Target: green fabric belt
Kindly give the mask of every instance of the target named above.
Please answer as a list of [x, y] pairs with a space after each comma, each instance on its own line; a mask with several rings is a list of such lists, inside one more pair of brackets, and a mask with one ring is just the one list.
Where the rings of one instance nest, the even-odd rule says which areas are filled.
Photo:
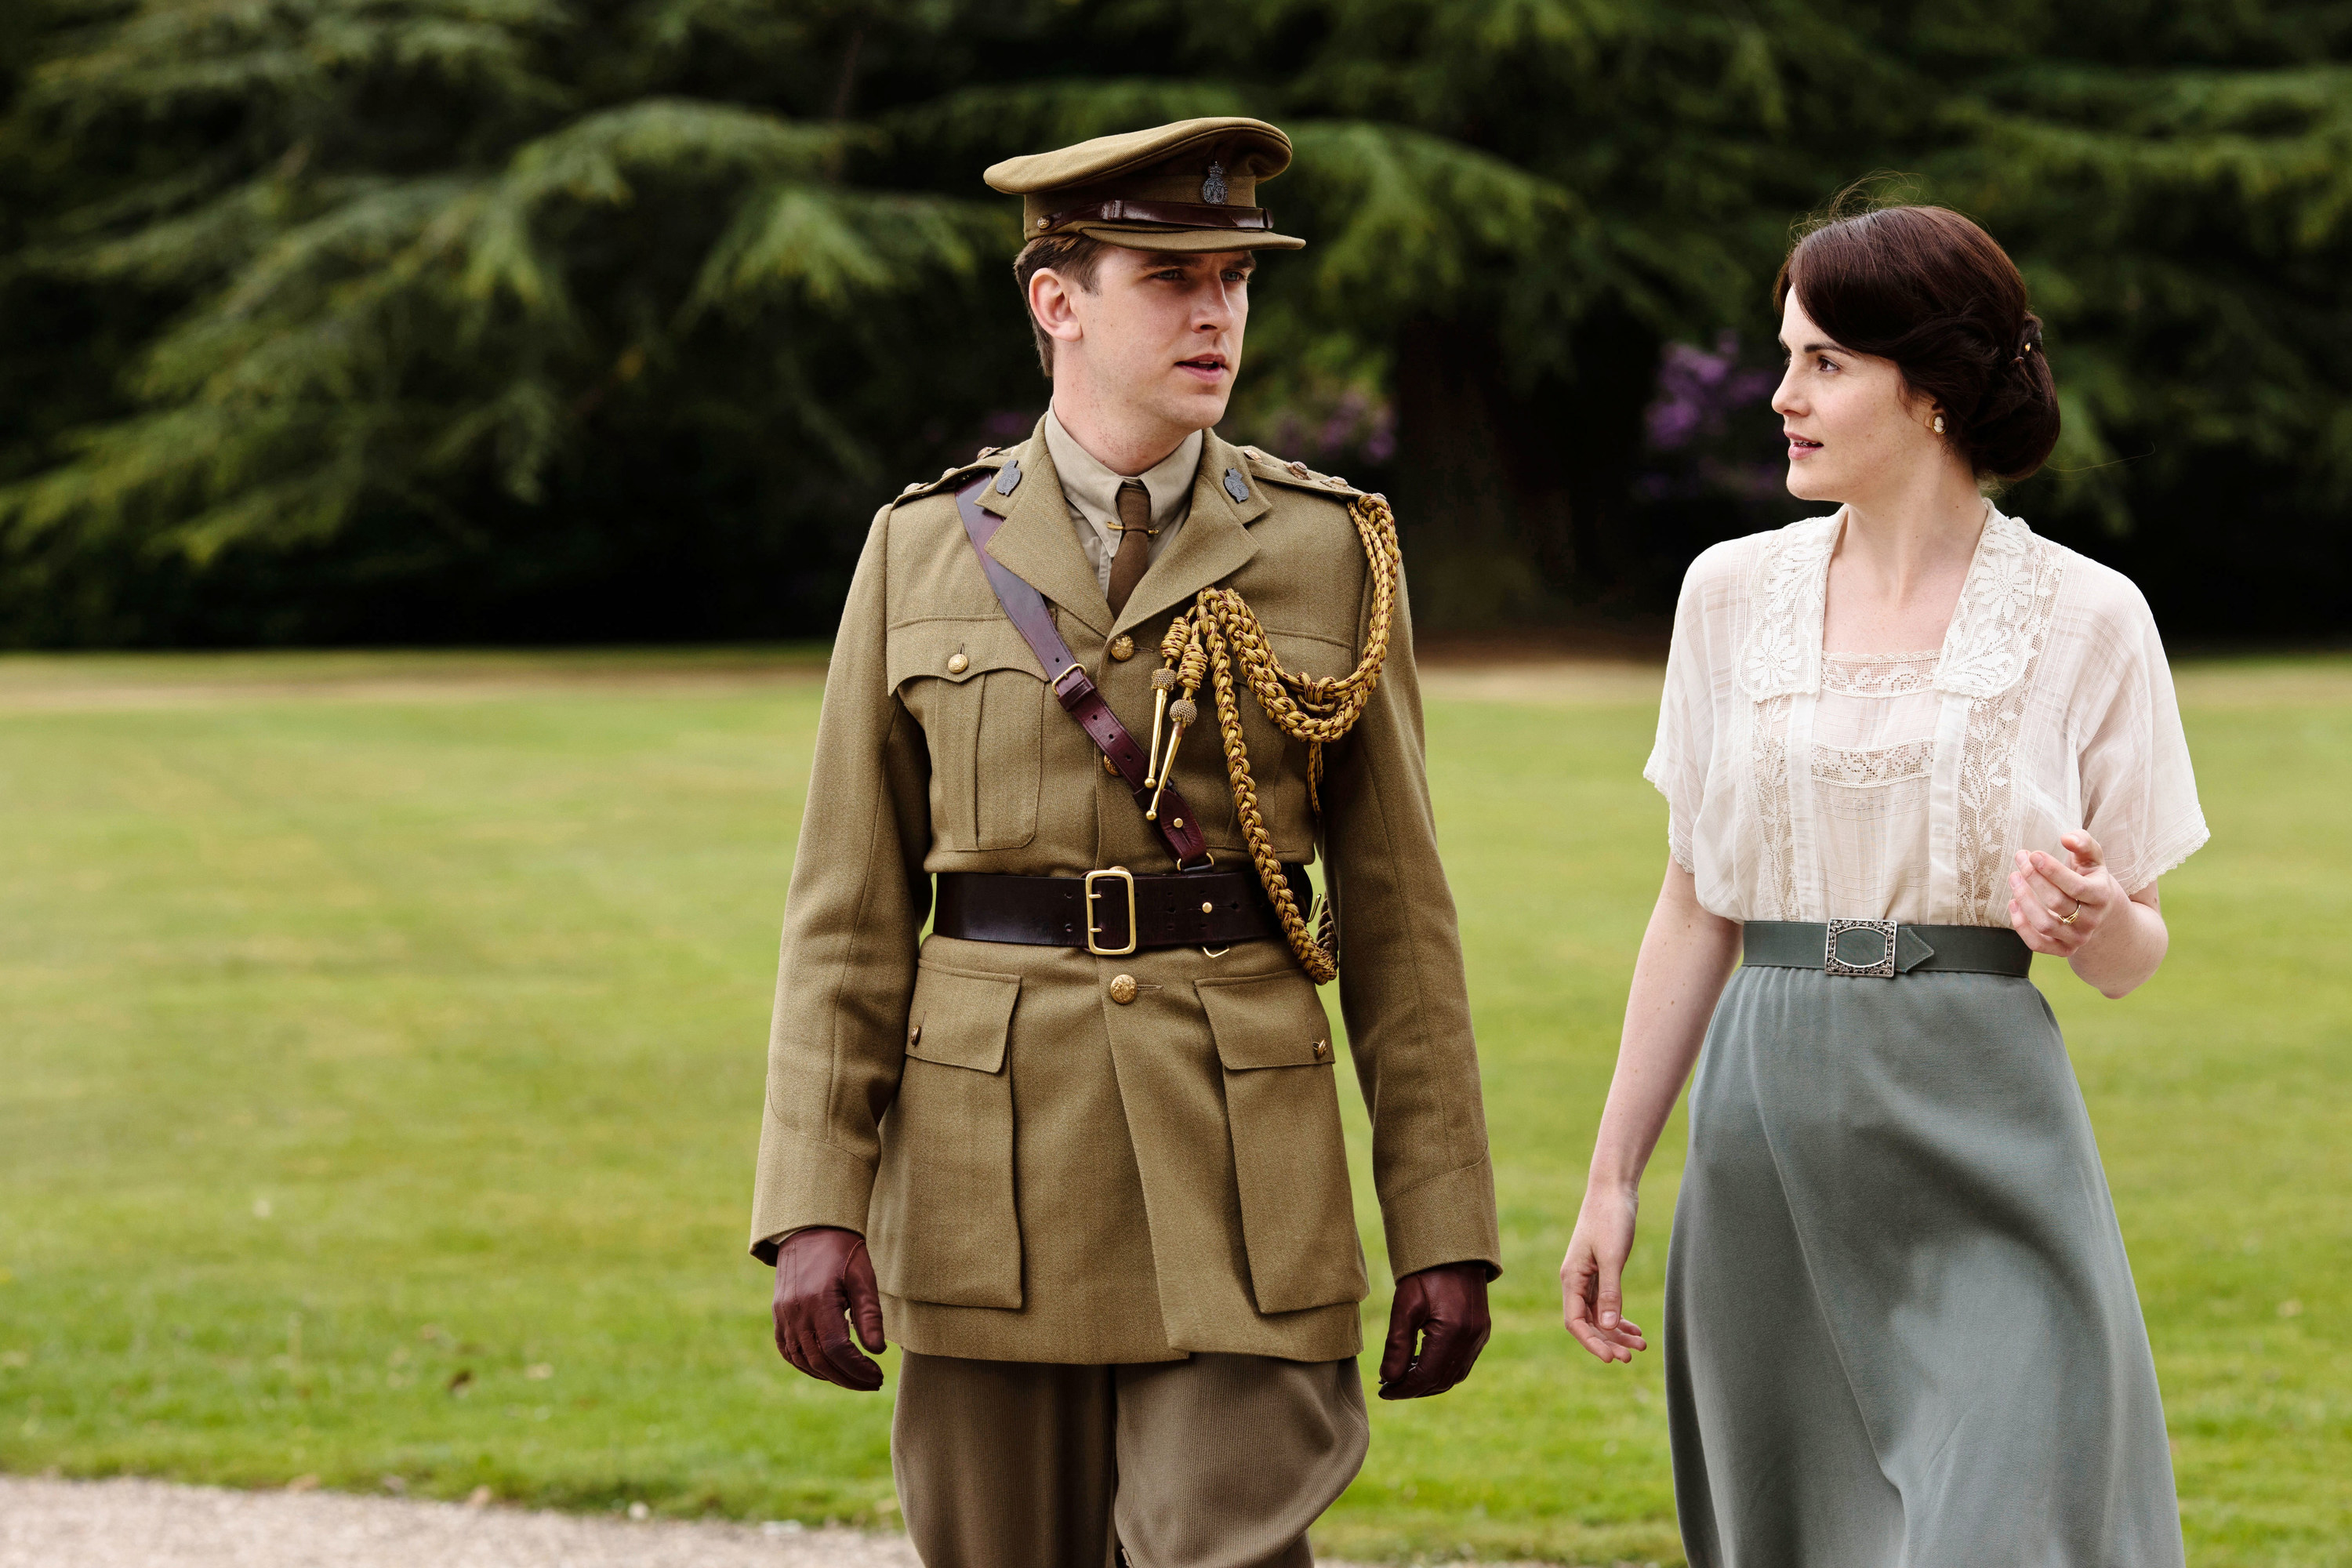
[[[1743, 959], [1747, 964], [1827, 971], [1835, 974], [1887, 978], [1917, 971], [1977, 973], [2024, 977], [2029, 973], [2033, 952], [2012, 929], [1946, 925], [1904, 925], [1877, 921], [1801, 922], [1752, 921], [1743, 927]], [[1837, 932], [1836, 965], [1828, 961], [1832, 926], [1843, 927]]]

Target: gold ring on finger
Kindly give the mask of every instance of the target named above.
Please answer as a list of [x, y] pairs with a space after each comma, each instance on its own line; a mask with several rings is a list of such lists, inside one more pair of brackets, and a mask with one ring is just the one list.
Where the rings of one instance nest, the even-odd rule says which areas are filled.
[[2058, 921], [2061, 925], [2073, 926], [2084, 907], [2083, 901], [2077, 899], [2075, 910]]

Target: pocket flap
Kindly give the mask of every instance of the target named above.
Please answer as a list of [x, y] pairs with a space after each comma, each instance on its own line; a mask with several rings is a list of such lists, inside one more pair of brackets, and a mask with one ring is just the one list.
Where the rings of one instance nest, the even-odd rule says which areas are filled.
[[886, 672], [890, 689], [895, 691], [908, 679], [929, 677], [961, 685], [993, 669], [1018, 669], [1044, 680], [1043, 669], [1015, 627], [1001, 616], [985, 620], [954, 619], [916, 621], [890, 626], [886, 633]]
[[1331, 1031], [1316, 988], [1302, 972], [1292, 970], [1263, 976], [1196, 982], [1196, 990], [1206, 1011], [1223, 1066], [1230, 1071], [1292, 1066], [1329, 1066], [1336, 1057]]
[[1020, 989], [1020, 977], [947, 969], [924, 961], [919, 967], [909, 1015], [908, 1057], [926, 1061], [995, 1074], [1003, 1067], [1011, 1016]]
[[1357, 667], [1357, 654], [1352, 647], [1316, 634], [1279, 630], [1266, 626], [1265, 633], [1266, 643], [1286, 668], [1302, 677], [1335, 679], [1345, 677]]

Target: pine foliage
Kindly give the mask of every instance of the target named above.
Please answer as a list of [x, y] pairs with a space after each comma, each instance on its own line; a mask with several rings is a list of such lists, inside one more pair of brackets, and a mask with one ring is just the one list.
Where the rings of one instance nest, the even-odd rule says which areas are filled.
[[[2191, 512], [2237, 496], [2338, 551], [2352, 473], [2352, 15], [2333, 5], [2212, 0], [1874, 5], [1777, 0], [1737, 10], [1676, 0], [21, 0], [0, 66], [0, 638], [21, 641], [822, 633], [870, 509], [908, 477], [1018, 431], [1044, 400], [1003, 268], [1017, 240], [1013, 211], [976, 179], [999, 156], [1188, 114], [1255, 112], [1292, 131], [1300, 161], [1266, 199], [1313, 247], [1265, 268], [1237, 427], [1395, 400], [1406, 461], [1434, 472], [1449, 442], [1512, 479], [1495, 527], [1451, 526], [1433, 491], [1408, 546], [1509, 554], [1517, 612], [1654, 591], [1696, 528], [1626, 502], [1661, 346], [1732, 327], [1769, 342], [1764, 290], [1794, 218], [1874, 170], [1981, 216], [2027, 266], [2067, 398], [2067, 436], [2032, 515], [2180, 560], [2199, 540]], [[1563, 425], [1625, 436], [1628, 456], [1561, 479]]]

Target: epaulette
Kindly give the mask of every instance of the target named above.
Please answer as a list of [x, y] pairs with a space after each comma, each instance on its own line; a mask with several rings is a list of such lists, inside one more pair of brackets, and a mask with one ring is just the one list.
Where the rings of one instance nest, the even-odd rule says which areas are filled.
[[912, 481], [901, 490], [891, 504], [895, 505], [952, 488], [955, 481], [982, 471], [994, 471], [1003, 466], [997, 459], [1011, 448], [990, 447], [982, 449], [971, 462], [949, 467], [935, 479]]
[[1250, 460], [1252, 469], [1261, 477], [1277, 483], [1320, 491], [1351, 499], [1364, 493], [1342, 478], [1316, 471], [1303, 463], [1280, 459], [1253, 446], [1237, 448]]

